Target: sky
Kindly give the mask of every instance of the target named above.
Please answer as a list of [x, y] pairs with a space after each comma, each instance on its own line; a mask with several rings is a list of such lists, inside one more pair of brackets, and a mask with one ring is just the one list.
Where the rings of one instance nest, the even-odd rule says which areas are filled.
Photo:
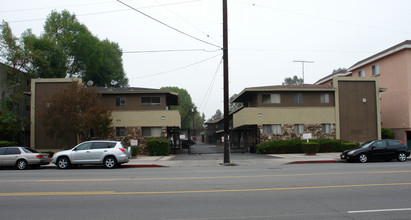
[[[274, 85], [281, 85], [285, 78], [296, 75], [302, 79], [302, 63], [292, 61], [312, 61], [304, 65], [304, 82], [310, 84], [340, 68], [348, 68], [359, 61], [406, 40], [411, 40], [411, 1], [407, 0], [246, 0], [228, 0], [228, 34], [229, 88], [230, 96], [240, 93], [244, 88]], [[186, 89], [190, 95], [199, 112], [204, 113], [208, 120], [218, 109], [223, 110], [222, 18], [222, 0], [120, 0], [34, 0], [0, 0], [0, 19], [8, 22], [15, 36], [19, 38], [25, 30], [30, 29], [38, 36], [42, 35], [44, 22], [52, 10], [61, 11], [65, 9], [71, 13], [95, 35], [101, 40], [106, 39], [118, 43], [123, 52], [123, 64], [130, 86], [159, 89], [166, 86], [173, 86]]]

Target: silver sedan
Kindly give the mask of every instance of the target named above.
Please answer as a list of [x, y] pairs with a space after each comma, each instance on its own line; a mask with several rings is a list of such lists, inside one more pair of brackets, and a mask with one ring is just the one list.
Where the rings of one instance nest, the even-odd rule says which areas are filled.
[[0, 148], [0, 166], [14, 166], [18, 169], [22, 170], [27, 168], [29, 166], [34, 168], [38, 168], [42, 165], [46, 165], [51, 162], [51, 158], [49, 154], [44, 153], [40, 153], [30, 148], [14, 146], [12, 147], [4, 147]]

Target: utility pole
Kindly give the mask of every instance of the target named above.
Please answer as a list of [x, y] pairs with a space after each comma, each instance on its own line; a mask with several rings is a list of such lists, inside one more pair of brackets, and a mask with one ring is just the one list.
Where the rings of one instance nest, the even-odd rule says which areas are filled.
[[313, 61], [309, 61], [299, 60], [295, 60], [292, 62], [298, 62], [302, 63], [302, 72], [303, 82], [303, 86], [305, 84], [304, 73], [304, 63], [315, 63]]
[[223, 91], [224, 97], [224, 164], [229, 164], [230, 162], [229, 136], [229, 117], [230, 119], [229, 110], [229, 79], [228, 56], [228, 25], [227, 0], [223, 0], [223, 63], [224, 69], [223, 67], [224, 77], [224, 93]]

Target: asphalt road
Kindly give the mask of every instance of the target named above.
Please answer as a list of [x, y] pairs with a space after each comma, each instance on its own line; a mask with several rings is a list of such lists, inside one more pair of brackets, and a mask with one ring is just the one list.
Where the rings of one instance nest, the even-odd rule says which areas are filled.
[[365, 164], [353, 163], [307, 164], [274, 166], [167, 168], [122, 168], [111, 170], [98, 167], [92, 167], [64, 170], [53, 168], [34, 170], [24, 170], [0, 169], [0, 219], [135, 219], [210, 220], [255, 219], [259, 220], [274, 219], [411, 219], [411, 162], [375, 162]]

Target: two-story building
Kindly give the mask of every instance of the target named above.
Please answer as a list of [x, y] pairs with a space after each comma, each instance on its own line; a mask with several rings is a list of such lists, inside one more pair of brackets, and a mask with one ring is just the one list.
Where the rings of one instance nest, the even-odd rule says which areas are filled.
[[[383, 127], [392, 129], [395, 133], [395, 138], [403, 141], [407, 141], [410, 148], [411, 146], [411, 66], [411, 40], [407, 40], [387, 49], [362, 60], [356, 63], [348, 69], [344, 76], [349, 77], [375, 77], [379, 79], [380, 85], [382, 88], [386, 88], [386, 91], [380, 94], [381, 101], [381, 122]], [[333, 77], [336, 77], [335, 73], [325, 77], [316, 82], [317, 85], [330, 85]]]
[[[120, 140], [126, 144], [130, 144], [130, 140], [136, 140], [140, 146], [145, 144], [145, 140], [150, 137], [170, 137], [179, 130], [181, 121], [180, 115], [178, 110], [170, 110], [170, 106], [179, 104], [179, 99], [178, 94], [166, 90], [142, 88], [122, 88], [96, 87], [96, 90], [101, 94], [103, 102], [112, 112], [112, 131], [108, 139]], [[38, 149], [58, 149], [72, 147], [77, 144], [77, 139], [76, 134], [66, 134], [62, 137], [48, 137], [41, 123], [39, 123], [36, 117], [36, 110], [45, 98], [72, 82], [77, 81], [81, 84], [81, 79], [71, 79], [33, 79], [31, 83], [31, 104], [32, 108], [31, 115], [31, 146]]]
[[311, 85], [281, 86], [273, 86], [246, 88], [232, 101], [237, 102], [242, 102], [244, 107], [233, 114], [233, 130], [232, 141], [238, 143], [239, 147], [245, 149], [249, 148], [260, 142], [272, 140], [302, 139], [304, 134], [309, 134], [314, 138], [323, 138], [340, 139], [355, 142], [361, 142], [381, 138], [380, 125], [379, 102], [379, 83], [375, 78], [366, 78], [356, 79], [343, 77], [333, 79], [333, 85]]

